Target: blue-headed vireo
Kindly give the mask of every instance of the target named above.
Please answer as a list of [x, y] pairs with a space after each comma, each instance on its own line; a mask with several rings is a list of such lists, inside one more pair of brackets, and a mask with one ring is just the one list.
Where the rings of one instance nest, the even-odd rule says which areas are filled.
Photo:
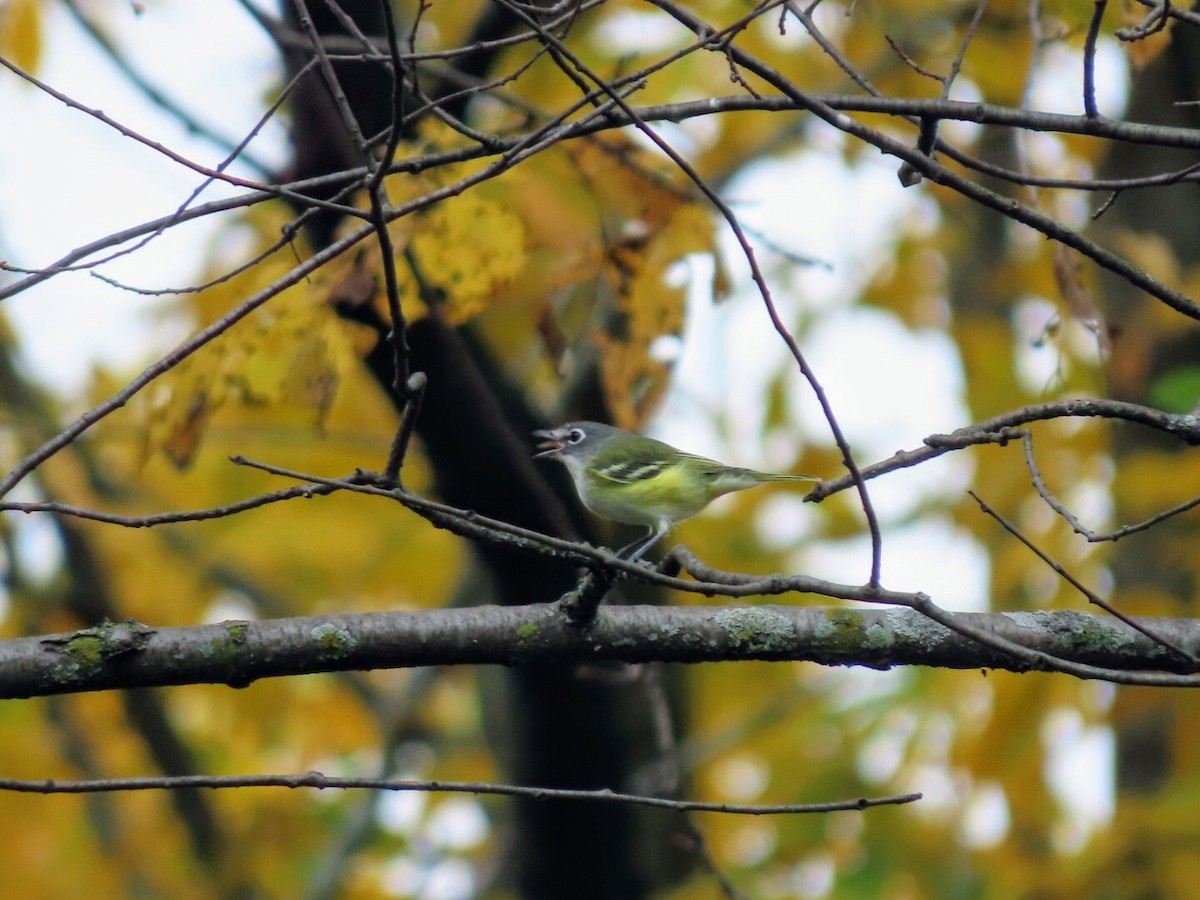
[[812, 476], [767, 473], [745, 468], [727, 466], [713, 460], [683, 452], [663, 442], [600, 423], [582, 421], [532, 433], [542, 441], [534, 458], [556, 459], [566, 466], [581, 500], [592, 513], [617, 522], [648, 526], [648, 535], [619, 550], [618, 554], [635, 561], [679, 521], [695, 515], [719, 496], [767, 482], [820, 480]]

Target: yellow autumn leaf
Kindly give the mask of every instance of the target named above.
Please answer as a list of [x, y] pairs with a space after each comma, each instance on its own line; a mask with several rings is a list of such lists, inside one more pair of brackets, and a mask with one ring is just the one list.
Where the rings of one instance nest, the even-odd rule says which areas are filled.
[[0, 6], [0, 54], [28, 72], [35, 72], [40, 61], [42, 39], [40, 13], [40, 0], [5, 0]]
[[427, 280], [443, 292], [443, 313], [451, 324], [460, 324], [477, 316], [495, 296], [497, 290], [516, 277], [525, 264], [525, 231], [521, 220], [503, 205], [487, 198], [483, 189], [476, 189], [439, 203], [421, 217], [420, 226], [410, 246]]
[[191, 462], [213, 411], [209, 396], [202, 388], [197, 388], [190, 396], [171, 398], [178, 407], [169, 418], [164, 417], [161, 437], [158, 442], [159, 447], [176, 468], [185, 469]]
[[625, 293], [619, 299], [622, 316], [621, 327], [597, 334], [596, 339], [601, 351], [601, 376], [610, 408], [619, 424], [636, 428], [654, 407], [668, 385], [671, 364], [654, 355], [654, 345], [660, 338], [678, 336], [683, 330], [687, 283], [679, 270], [691, 253], [712, 252], [712, 220], [701, 207], [689, 203], [676, 206], [675, 214], [658, 232], [638, 246], [625, 247], [623, 265], [628, 276]]
[[348, 324], [339, 319], [333, 310], [303, 291], [289, 291], [226, 334], [216, 346], [204, 348], [161, 379], [142, 409], [145, 455], [161, 450], [179, 468], [188, 467], [214, 414], [228, 402], [257, 407], [288, 407], [308, 412], [313, 428], [321, 434], [344, 370], [358, 363]]

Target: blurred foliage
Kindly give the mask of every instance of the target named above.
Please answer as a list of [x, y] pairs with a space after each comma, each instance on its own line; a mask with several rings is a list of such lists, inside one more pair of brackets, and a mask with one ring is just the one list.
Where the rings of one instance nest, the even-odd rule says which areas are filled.
[[[685, 671], [691, 725], [678, 751], [699, 799], [736, 802], [817, 802], [918, 790], [927, 798], [914, 806], [815, 817], [698, 816], [714, 864], [750, 897], [956, 898], [1189, 897], [1199, 827], [1191, 805], [1200, 720], [1180, 721], [1170, 748], [1179, 781], [1158, 786], [1168, 803], [1107, 809], [1112, 773], [1083, 750], [1106, 746], [1115, 690], [1058, 676], [973, 672], [824, 670], [797, 664], [698, 665]], [[610, 133], [565, 144], [392, 225], [405, 315], [466, 324], [547, 417], [590, 367], [598, 366], [604, 404], [623, 426], [641, 427], [666, 395], [671, 369], [659, 341], [685, 334], [688, 290], [740, 302], [738, 316], [763, 316], [713, 216], [684, 177], [634, 135]], [[369, 339], [331, 311], [331, 301], [384, 309], [378, 244], [367, 241], [265, 305], [38, 471], [39, 496], [133, 515], [222, 505], [284, 485], [227, 459], [231, 453], [329, 477], [383, 465], [396, 421], [393, 406], [359, 364]], [[206, 864], [171, 798], [161, 793], [50, 797], [0, 795], [0, 814], [11, 824], [0, 865], [28, 896], [304, 896], [322, 871], [338, 871], [342, 897], [439, 896], [430, 885], [468, 870], [483, 894], [503, 851], [507, 809], [498, 799], [271, 790], [210, 792], [219, 864]], [[456, 603], [465, 554], [457, 539], [391, 504], [344, 496], [291, 502], [208, 522], [133, 531], [89, 522], [4, 519], [0, 535], [8, 558], [3, 636], [68, 630], [87, 623], [73, 598], [102, 584], [114, 616], [166, 627], [220, 619], [435, 607]], [[969, 421], [1053, 398], [1106, 394], [1109, 372], [1146, 368], [1152, 344], [1124, 331], [1109, 342], [1090, 268], [940, 186], [923, 185], [934, 214], [902, 220], [865, 272], [857, 296], [809, 310], [790, 257], [764, 249], [764, 265], [795, 319], [810, 328], [852, 309], [881, 311], [902, 333], [938, 331], [960, 360]], [[281, 679], [244, 688], [186, 687], [154, 692], [170, 723], [206, 773], [304, 772], [483, 780], [496, 777], [470, 672], [397, 672]], [[159, 771], [147, 734], [115, 694], [4, 703], [0, 708], [0, 774], [22, 778], [113, 777]], [[716, 567], [750, 571], [806, 571], [815, 558], [862, 548], [862, 520], [849, 496], [799, 514], [778, 486], [727, 499], [674, 535]], [[1034, 426], [1036, 459], [1051, 490], [1097, 529], [1113, 523], [1114, 508], [1137, 520], [1194, 495], [1200, 476], [1186, 459], [1149, 449], [1113, 467], [1108, 426], [1070, 421]], [[820, 8], [820, 22], [841, 52], [886, 95], [937, 97], [942, 85], [908, 65], [885, 39], [929, 72], [947, 71], [975, 6], [910, 1]], [[915, 520], [942, 525], [986, 558], [986, 594], [993, 610], [1082, 609], [1086, 603], [958, 491], [937, 491], [882, 510], [887, 540]], [[791, 160], [812, 147], [844, 164], [848, 182], [868, 153], [800, 114], [736, 113], [662, 128], [706, 179], [720, 186], [764, 160]], [[312, 252], [299, 239], [271, 252], [290, 213], [275, 201], [228, 220], [236, 245], [211, 249], [205, 291], [180, 297], [174, 312], [198, 328], [215, 321]], [[1036, 497], [1017, 443], [970, 452], [970, 486], [1054, 558], [1102, 594], [1112, 590], [1107, 548], [1086, 543]], [[825, 434], [800, 449], [790, 437], [808, 394], [790, 364], [781, 363], [764, 398], [724, 398], [717, 443], [766, 453], [768, 427], [785, 438], [775, 467], [837, 475], [838, 460]], [[1030, 34], [1028, 4], [990, 4], [966, 55], [959, 88], [994, 104], [1021, 104], [1032, 65], [1062, 79]], [[690, 44], [695, 38], [644, 5], [614, 0], [579, 16], [566, 43], [597, 71], [614, 77]], [[813, 92], [851, 90], [844, 72], [796, 24], [775, 14], [755, 20], [735, 41]], [[545, 55], [503, 87], [511, 103], [482, 106], [476, 126], [500, 132], [575, 102], [579, 91]], [[721, 54], [696, 52], [650, 76], [635, 102], [651, 105], [766, 88], [735, 83]], [[2, 453], [6, 466], [46, 438], [66, 401], [21, 392], [16, 370], [7, 375]], [[1095, 171], [1103, 146], [1071, 136], [1016, 136], [1030, 169], [1046, 176]], [[39, 60], [39, 2], [0, 3], [0, 54], [29, 69]], [[1113, 244], [1171, 284], [1195, 285], [1195, 273], [1156, 235], [1124, 230]], [[1039, 27], [1076, 64], [1094, 3], [1067, 0], [1043, 4]], [[477, 173], [483, 162], [388, 178], [388, 196], [397, 205]], [[1192, 409], [1199, 389], [1195, 364], [1158, 375], [1152, 400], [1170, 410]], [[465, 4], [431, 4], [424, 32], [448, 46], [465, 39]], [[1159, 586], [1117, 590], [1124, 613], [1169, 616], [1180, 608]], [[469, 139], [430, 119], [402, 156], [467, 146]], [[1080, 228], [1084, 201], [1042, 193], [1034, 201]], [[1168, 555], [1180, 582], [1195, 586], [1200, 555], [1182, 545]], [[668, 895], [675, 900], [717, 896], [712, 877], [699, 871]], [[428, 491], [430, 462], [414, 452], [404, 475], [410, 489]], [[694, 4], [715, 25], [744, 16], [744, 4]], [[532, 52], [520, 44], [499, 57], [495, 74], [518, 73]], [[97, 371], [93, 398], [108, 397], [131, 373]], [[1164, 333], [1191, 323], [1156, 305], [1147, 315]], [[904, 366], [845, 345], [837, 352], [868, 367]], [[46, 543], [58, 548], [53, 572], [22, 560]], [[1164, 39], [1130, 48], [1130, 67], [1148, 65]], [[1160, 856], [1137, 841], [1150, 827], [1175, 843]], [[853, 584], [866, 576], [861, 553], [834, 578]], [[703, 284], [685, 276], [696, 255], [713, 262]], [[912, 139], [913, 130], [875, 116], [865, 120]], [[772, 538], [780, 509], [796, 540]], [[765, 237], [793, 247], [787, 221]], [[982, 136], [953, 140], [987, 158]], [[751, 435], [741, 404], [763, 408]], [[262, 260], [231, 278], [222, 273], [262, 252]], [[798, 195], [796, 218], [824, 213]]]
[[31, 73], [37, 68], [41, 57], [43, 38], [41, 23], [41, 8], [44, 4], [37, 0], [5, 0], [0, 5], [0, 55]]

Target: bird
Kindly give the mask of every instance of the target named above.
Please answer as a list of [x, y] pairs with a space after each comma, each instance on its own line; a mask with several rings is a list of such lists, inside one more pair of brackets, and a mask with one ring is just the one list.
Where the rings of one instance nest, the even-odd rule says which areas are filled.
[[573, 421], [551, 429], [533, 431], [533, 436], [540, 440], [533, 458], [556, 460], [565, 466], [583, 505], [599, 517], [622, 523], [647, 526], [647, 534], [619, 550], [617, 555], [634, 562], [669, 531], [674, 524], [694, 516], [719, 496], [770, 482], [799, 481], [820, 481], [816, 476], [769, 473], [746, 468], [728, 466], [714, 460], [685, 452], [664, 442], [599, 422]]

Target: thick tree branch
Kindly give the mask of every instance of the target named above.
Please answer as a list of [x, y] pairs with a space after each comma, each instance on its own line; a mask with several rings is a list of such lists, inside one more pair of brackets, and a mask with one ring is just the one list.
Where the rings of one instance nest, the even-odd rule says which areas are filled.
[[[260, 678], [348, 670], [443, 665], [536, 666], [550, 663], [647, 662], [794, 661], [884, 669], [903, 664], [963, 669], [988, 668], [1022, 672], [1046, 668], [984, 646], [909, 609], [814, 608], [793, 606], [719, 607], [603, 606], [590, 627], [576, 627], [551, 603], [517, 607], [486, 607], [304, 617], [156, 629], [130, 621], [67, 634], [0, 641], [0, 698], [17, 698], [120, 688], [209, 683], [243, 687]], [[1077, 611], [1022, 613], [955, 613], [956, 622], [1048, 656], [1113, 670], [1175, 673], [1148, 677], [1152, 683], [1169, 686], [1200, 686], [1200, 680], [1176, 654], [1118, 621]], [[1200, 647], [1200, 619], [1139, 618], [1138, 623], [1194, 654]]]

